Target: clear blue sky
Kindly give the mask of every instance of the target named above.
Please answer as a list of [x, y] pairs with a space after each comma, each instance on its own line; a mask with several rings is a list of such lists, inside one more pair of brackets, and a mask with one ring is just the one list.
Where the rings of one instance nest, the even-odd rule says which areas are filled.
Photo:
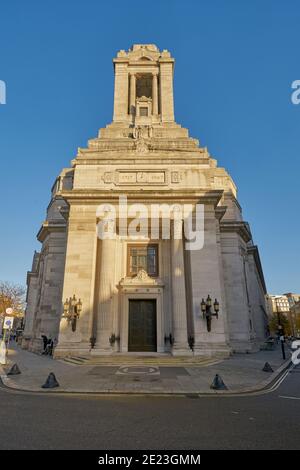
[[98, 129], [110, 122], [112, 117], [113, 77], [112, 59], [119, 49], [127, 49], [134, 43], [154, 43], [161, 49], [169, 49], [176, 60], [175, 73], [175, 106], [176, 120], [190, 131], [231, 174], [239, 188], [239, 197], [245, 219], [251, 223], [254, 240], [259, 246], [269, 292], [300, 291], [299, 207], [300, 151], [300, 107], [291, 103], [291, 82], [300, 78], [299, 54], [300, 34], [300, 1], [252, 0], [180, 0], [140, 1], [60, 0], [6, 0], [1, 3], [0, 50], [0, 79], [7, 83], [7, 105], [0, 105], [0, 130], [1, 182], [0, 279], [24, 283], [34, 249], [40, 249], [35, 236], [44, 218], [52, 183], [62, 167], [67, 167], [78, 146], [84, 147], [88, 139], [97, 135]]

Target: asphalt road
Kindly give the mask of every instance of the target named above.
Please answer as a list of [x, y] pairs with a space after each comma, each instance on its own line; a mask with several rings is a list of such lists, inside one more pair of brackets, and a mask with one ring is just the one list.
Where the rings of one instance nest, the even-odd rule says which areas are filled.
[[0, 449], [95, 449], [99, 450], [122, 449], [300, 449], [300, 367], [298, 366], [287, 377], [278, 389], [268, 394], [242, 397], [213, 397], [197, 398], [116, 396], [112, 397], [45, 396], [15, 392], [0, 388]]

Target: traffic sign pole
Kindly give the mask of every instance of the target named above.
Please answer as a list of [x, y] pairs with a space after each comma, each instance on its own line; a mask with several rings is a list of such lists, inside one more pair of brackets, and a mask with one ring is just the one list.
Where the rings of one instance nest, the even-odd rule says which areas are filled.
[[0, 364], [5, 365], [6, 363], [7, 354], [7, 350], [5, 341], [6, 337], [6, 330], [3, 330], [3, 337], [0, 344]]
[[[2, 325], [3, 331], [3, 337], [0, 343], [0, 363], [5, 366], [7, 359], [9, 342], [10, 338], [10, 332], [12, 328], [14, 320], [14, 317], [10, 315], [14, 314], [13, 313], [13, 308], [10, 307], [6, 309], [6, 315], [8, 315], [4, 318], [3, 327]], [[7, 329], [9, 331], [8, 342], [7, 346], [6, 344], [6, 333]]]
[[6, 348], [6, 354], [8, 357], [9, 346], [11, 333], [11, 329], [8, 329], [8, 336]]

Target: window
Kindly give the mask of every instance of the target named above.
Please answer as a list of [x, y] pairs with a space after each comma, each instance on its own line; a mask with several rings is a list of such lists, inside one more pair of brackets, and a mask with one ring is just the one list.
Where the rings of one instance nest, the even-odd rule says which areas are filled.
[[136, 97], [139, 98], [143, 97], [150, 98], [152, 97], [152, 74], [141, 74], [143, 75], [138, 74], [136, 78]]
[[140, 116], [148, 116], [148, 107], [140, 107]]
[[143, 269], [147, 272], [149, 276], [158, 276], [158, 245], [148, 245], [128, 245], [128, 262], [127, 273], [129, 276], [133, 276], [137, 274], [139, 270]]

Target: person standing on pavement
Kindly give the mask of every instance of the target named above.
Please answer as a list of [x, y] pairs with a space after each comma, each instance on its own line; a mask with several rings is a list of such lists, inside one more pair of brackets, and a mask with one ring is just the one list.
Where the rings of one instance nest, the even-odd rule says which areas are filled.
[[42, 354], [45, 354], [46, 352], [47, 345], [48, 341], [48, 339], [46, 335], [41, 335], [41, 337], [43, 341], [43, 350]]

